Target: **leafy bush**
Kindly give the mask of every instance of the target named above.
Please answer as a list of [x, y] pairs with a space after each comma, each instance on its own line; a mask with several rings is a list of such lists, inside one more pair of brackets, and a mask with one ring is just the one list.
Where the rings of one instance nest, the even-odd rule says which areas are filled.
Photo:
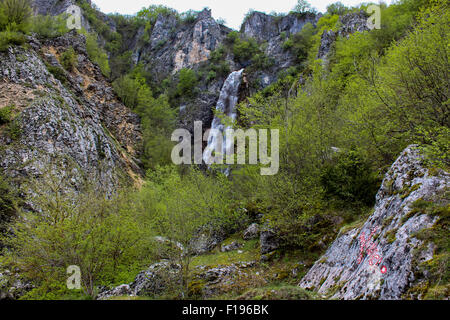
[[68, 71], [74, 71], [75, 67], [76, 69], [78, 65], [78, 56], [72, 46], [66, 50], [66, 51], [61, 54], [60, 61], [62, 66]]
[[87, 52], [91, 61], [98, 64], [104, 76], [109, 77], [111, 73], [111, 70], [109, 64], [108, 56], [104, 50], [99, 46], [98, 42], [98, 38], [97, 34], [93, 33], [88, 33], [85, 31], [83, 31], [86, 37], [86, 46]]
[[147, 182], [142, 189], [139, 196], [141, 202], [141, 206], [145, 212], [151, 227], [155, 233], [167, 239], [174, 244], [181, 244], [185, 250], [172, 250], [168, 257], [174, 262], [181, 265], [183, 281], [180, 291], [187, 295], [189, 290], [188, 285], [191, 276], [190, 271], [193, 250], [192, 241], [198, 234], [200, 229], [208, 226], [212, 230], [222, 230], [226, 232], [241, 227], [244, 220], [238, 211], [232, 210], [231, 201], [231, 184], [223, 174], [217, 177], [208, 177], [204, 173], [194, 169], [181, 176], [173, 165], [169, 167], [158, 168], [153, 172], [149, 172]]
[[309, 12], [312, 10], [312, 6], [305, 0], [298, 0], [298, 1], [296, 5], [293, 10], [294, 12], [299, 13], [304, 13]]
[[341, 16], [347, 13], [348, 12], [348, 8], [343, 4], [340, 2], [335, 2], [337, 3], [333, 3], [327, 6], [327, 13], [331, 14], [332, 15], [337, 15]]
[[[8, 180], [4, 177], [2, 173], [0, 173], [0, 234], [4, 234], [7, 228], [8, 224], [16, 214], [17, 209], [18, 197], [16, 193], [11, 186]], [[2, 244], [0, 240], [0, 248], [1, 250]]]
[[24, 34], [14, 31], [10, 31], [8, 28], [6, 31], [0, 32], [0, 51], [6, 51], [10, 46], [15, 45], [20, 45], [24, 44], [26, 39], [25, 38]]
[[190, 97], [194, 95], [194, 89], [197, 85], [198, 79], [194, 71], [190, 69], [182, 69], [179, 73], [179, 79], [177, 87], [177, 94], [180, 96], [186, 96]]
[[377, 176], [373, 171], [369, 162], [355, 151], [348, 151], [350, 152], [341, 153], [337, 156], [333, 163], [326, 165], [321, 175], [321, 182], [327, 196], [334, 197], [344, 201], [355, 202], [359, 201], [367, 205], [373, 205], [375, 201], [375, 196], [380, 186], [380, 182]]
[[312, 38], [315, 33], [315, 30], [312, 24], [307, 23], [302, 29], [299, 33], [291, 35], [288, 40], [284, 42], [283, 47], [284, 50], [290, 50], [296, 58], [297, 63], [303, 62], [307, 59], [309, 51], [313, 44], [312, 42]]
[[29, 31], [32, 12], [29, 0], [0, 0], [0, 31], [6, 31], [4, 30], [15, 31], [25, 33]]
[[66, 22], [65, 15], [56, 16], [56, 17], [48, 15], [45, 16], [39, 15], [33, 18], [32, 27], [31, 31], [35, 33], [42, 38], [54, 38], [62, 35], [68, 32], [67, 24]]
[[125, 105], [133, 109], [141, 118], [144, 142], [142, 161], [145, 168], [154, 168], [158, 165], [171, 164], [171, 152], [173, 145], [168, 137], [174, 129], [175, 121], [175, 113], [169, 104], [168, 99], [165, 95], [160, 95], [156, 100], [153, 96], [153, 94], [144, 77], [142, 66], [138, 66], [131, 73], [116, 80], [113, 84], [115, 91]]
[[65, 72], [61, 67], [49, 65], [50, 64], [46, 64], [47, 70], [57, 79], [64, 85], [68, 82]]

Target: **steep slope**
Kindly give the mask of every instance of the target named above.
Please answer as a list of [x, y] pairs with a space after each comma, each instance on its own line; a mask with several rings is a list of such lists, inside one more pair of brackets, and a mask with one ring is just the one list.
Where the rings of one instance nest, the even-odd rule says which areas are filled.
[[[97, 65], [92, 64], [87, 57], [84, 36], [71, 32], [62, 37], [42, 43], [30, 38], [30, 50], [12, 46], [7, 52], [0, 53], [0, 84], [1, 90], [0, 107], [13, 106], [14, 119], [0, 128], [1, 133], [0, 166], [9, 177], [16, 179], [18, 185], [29, 178], [39, 176], [47, 166], [54, 167], [56, 175], [74, 178], [64, 182], [69, 186], [77, 188], [84, 177], [93, 181], [110, 193], [117, 188], [120, 176], [125, 172], [139, 184], [141, 171], [134, 158], [139, 157], [141, 146], [140, 120], [117, 100], [109, 84], [103, 76]], [[61, 53], [70, 47], [74, 48], [78, 66], [69, 73], [63, 69], [58, 60]]]
[[[433, 172], [423, 166], [419, 151], [413, 145], [405, 150], [386, 175], [378, 195], [374, 212], [361, 227], [342, 232], [324, 255], [310, 270], [300, 283], [300, 287], [317, 290], [321, 294], [340, 299], [382, 299], [423, 298], [426, 293], [432, 277], [430, 272], [420, 273], [424, 265], [431, 265], [439, 260], [436, 254], [436, 243], [419, 240], [421, 232], [434, 226], [439, 221], [448, 221], [448, 191], [450, 174], [443, 171]], [[443, 277], [448, 267], [444, 260]]]

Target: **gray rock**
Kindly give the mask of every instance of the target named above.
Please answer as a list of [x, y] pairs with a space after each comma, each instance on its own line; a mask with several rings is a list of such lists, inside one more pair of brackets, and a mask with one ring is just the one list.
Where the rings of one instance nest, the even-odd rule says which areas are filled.
[[236, 250], [242, 248], [244, 245], [240, 243], [236, 242], [232, 242], [231, 244], [227, 245], [222, 245], [221, 248], [221, 252], [228, 252]]
[[180, 274], [181, 268], [179, 265], [173, 264], [168, 261], [161, 261], [163, 262], [156, 263], [152, 265], [146, 270], [138, 274], [133, 283], [121, 285], [111, 290], [103, 292], [97, 296], [97, 300], [105, 300], [117, 296], [148, 296], [159, 295], [172, 285], [181, 285], [181, 279]]
[[[72, 45], [81, 61], [79, 70], [91, 84], [85, 89], [80, 86], [79, 77], [62, 70], [67, 81], [64, 85], [48, 71], [46, 66], [35, 51], [14, 47], [1, 54], [0, 76], [3, 80], [1, 92], [6, 94], [5, 99], [12, 97], [16, 107], [22, 114], [15, 120], [20, 129], [21, 135], [14, 141], [4, 135], [0, 136], [0, 140], [4, 146], [0, 152], [0, 167], [4, 169], [5, 174], [13, 178], [20, 178], [18, 183], [30, 177], [38, 177], [50, 166], [59, 177], [72, 177], [66, 181], [63, 188], [79, 188], [83, 178], [87, 178], [101, 186], [110, 194], [115, 190], [122, 172], [133, 172], [137, 177], [141, 174], [141, 170], [132, 157], [138, 157], [141, 149], [141, 136], [139, 119], [117, 100], [110, 85], [102, 75], [98, 67], [92, 64], [87, 57], [84, 36], [71, 32], [62, 37], [47, 41], [39, 46], [49, 64], [60, 67], [56, 58], [51, 52], [46, 50], [50, 46], [60, 54]], [[121, 146], [132, 156], [128, 160], [121, 149]]]
[[[419, 231], [433, 226], [438, 219], [421, 213], [411, 214], [413, 203], [419, 199], [431, 201], [448, 188], [450, 175], [442, 171], [436, 176], [432, 176], [427, 169], [422, 166], [421, 162], [422, 158], [414, 146], [410, 146], [402, 154], [388, 172], [378, 193], [375, 210], [361, 229], [354, 229], [338, 236], [326, 253], [309, 271], [299, 284], [303, 288], [316, 290], [321, 294], [326, 294], [334, 285], [339, 288], [332, 298], [341, 299], [380, 299], [384, 300], [401, 299], [403, 294], [419, 280], [415, 278], [413, 259], [416, 250], [422, 246], [423, 242], [415, 238], [414, 234]], [[378, 258], [372, 255], [360, 256], [361, 235], [377, 249]], [[433, 259], [433, 245], [430, 245], [418, 253], [418, 259], [422, 262]]]
[[266, 229], [268, 230], [262, 230], [260, 234], [260, 250], [263, 255], [274, 251], [278, 249], [280, 244], [276, 234], [275, 231], [274, 231], [270, 229]]
[[220, 230], [214, 230], [208, 227], [203, 227], [199, 232], [197, 236], [191, 241], [190, 246], [190, 252], [195, 255], [199, 255], [204, 254], [210, 252], [219, 245], [225, 240], [225, 234]]
[[254, 223], [248, 227], [244, 232], [243, 235], [243, 239], [248, 241], [249, 240], [255, 239], [258, 238], [259, 234], [259, 228], [258, 224]]

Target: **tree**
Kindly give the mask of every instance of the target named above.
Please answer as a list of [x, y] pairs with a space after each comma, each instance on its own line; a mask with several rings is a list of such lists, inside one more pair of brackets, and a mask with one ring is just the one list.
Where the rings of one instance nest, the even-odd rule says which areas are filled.
[[219, 230], [228, 231], [244, 220], [232, 208], [230, 199], [231, 184], [224, 175], [220, 175], [216, 178], [206, 176], [203, 172], [193, 169], [182, 177], [174, 166], [169, 167], [157, 168], [154, 172], [149, 172], [147, 181], [140, 194], [140, 205], [143, 209], [154, 233], [166, 239], [174, 248], [169, 253], [170, 260], [181, 267], [180, 279], [182, 284], [180, 289], [182, 296], [187, 297], [189, 284], [191, 277], [190, 267], [194, 251], [193, 239], [197, 236], [200, 230], [206, 227], [210, 230]]
[[346, 6], [341, 2], [338, 2], [331, 4], [328, 6], [327, 7], [327, 13], [331, 14], [332, 15], [337, 15], [341, 16], [345, 14], [347, 11], [348, 10]]
[[[110, 199], [94, 185], [87, 182], [79, 191], [68, 188], [67, 184], [73, 177], [71, 173], [56, 175], [49, 170], [38, 180], [32, 180], [24, 189], [34, 191], [29, 193], [27, 200], [36, 209], [32, 211], [20, 210], [18, 218], [11, 227], [15, 237], [6, 238], [7, 251], [2, 259], [9, 267], [19, 271], [22, 277], [32, 280], [36, 287], [36, 293], [40, 299], [49, 294], [49, 298], [54, 297], [54, 290], [61, 290], [66, 293], [67, 267], [74, 265], [81, 269], [81, 282], [84, 293], [95, 298], [98, 286], [121, 283], [132, 280], [128, 277], [122, 277], [123, 273], [133, 271], [132, 278], [149, 262], [142, 263], [142, 257], [147, 257], [146, 252], [151, 247], [147, 231], [133, 209], [127, 203], [127, 199], [123, 194], [119, 194]], [[31, 291], [28, 296], [32, 298], [36, 295]]]
[[299, 13], [306, 13], [311, 11], [312, 10], [312, 6], [305, 0], [298, 0], [297, 4], [294, 8], [293, 11]]

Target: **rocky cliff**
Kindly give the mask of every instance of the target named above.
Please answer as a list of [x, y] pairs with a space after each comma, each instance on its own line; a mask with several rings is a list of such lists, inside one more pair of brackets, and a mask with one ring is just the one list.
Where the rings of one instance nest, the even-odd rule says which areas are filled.
[[359, 227], [355, 227], [341, 233], [325, 254], [310, 270], [300, 283], [301, 288], [316, 290], [321, 294], [337, 299], [383, 299], [422, 298], [433, 281], [430, 271], [423, 271], [439, 259], [436, 255], [436, 244], [432, 241], [419, 240], [421, 232], [433, 227], [440, 221], [448, 221], [448, 191], [450, 175], [445, 171], [432, 172], [423, 166], [419, 151], [413, 145], [404, 151], [386, 175], [381, 188], [378, 193], [374, 213]]
[[[22, 182], [30, 178], [39, 176], [46, 167], [53, 166], [57, 175], [67, 176], [69, 170], [74, 180], [66, 183], [75, 187], [85, 178], [93, 181], [110, 193], [117, 187], [119, 177], [126, 173], [139, 183], [141, 171], [137, 164], [141, 148], [140, 119], [117, 100], [109, 83], [103, 76], [98, 66], [93, 64], [87, 56], [84, 36], [72, 31], [62, 37], [40, 43], [34, 38], [29, 38], [30, 50], [12, 46], [7, 52], [0, 53], [0, 108], [12, 106], [14, 120], [0, 127], [0, 166], [7, 176], [15, 179], [20, 187]], [[70, 47], [74, 49], [78, 66], [68, 73], [60, 64], [60, 55]]]

